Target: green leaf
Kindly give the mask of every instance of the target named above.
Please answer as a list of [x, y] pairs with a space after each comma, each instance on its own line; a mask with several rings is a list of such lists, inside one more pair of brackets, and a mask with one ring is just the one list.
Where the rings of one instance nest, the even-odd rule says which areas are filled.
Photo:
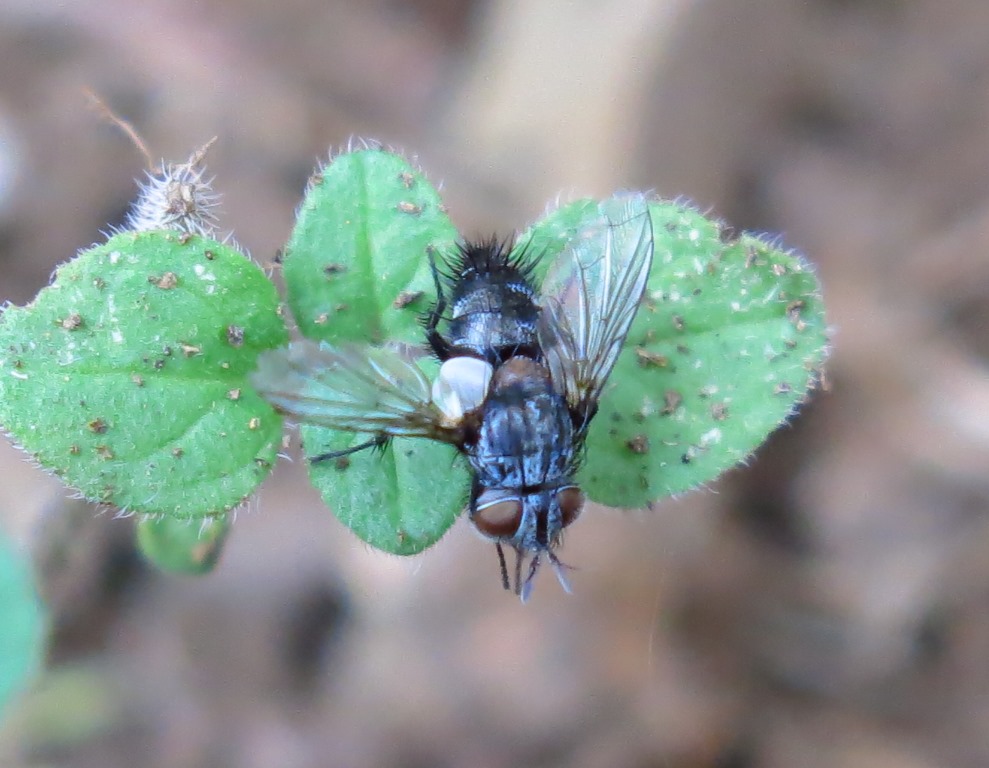
[[26, 561], [15, 552], [9, 540], [0, 533], [0, 714], [15, 694], [21, 690], [36, 666], [41, 654], [43, 626], [43, 613], [35, 593], [30, 569]]
[[819, 376], [827, 348], [826, 327], [818, 280], [806, 263], [797, 256], [747, 234], [736, 240], [724, 236], [718, 224], [679, 203], [657, 202], [651, 205], [656, 250], [646, 295], [609, 382], [587, 440], [587, 460], [579, 478], [590, 498], [610, 506], [635, 507], [705, 484], [752, 453], [803, 401]]
[[[284, 273], [290, 306], [304, 336], [334, 343], [379, 344], [390, 340], [422, 345], [424, 338], [419, 318], [436, 296], [429, 264], [429, 251], [444, 254], [454, 249], [458, 234], [442, 207], [439, 194], [419, 171], [398, 155], [374, 148], [340, 155], [313, 177], [284, 256]], [[444, 534], [462, 509], [467, 494], [468, 476], [451, 447], [425, 440], [395, 439], [382, 451], [365, 450], [340, 460], [310, 464], [310, 478], [336, 517], [370, 545], [395, 554], [414, 554], [430, 546]], [[307, 457], [365, 442], [369, 437], [304, 425], [301, 431]], [[424, 369], [433, 362], [424, 356]]]
[[538, 256], [534, 272], [534, 281], [538, 289], [549, 267], [581, 230], [597, 221], [601, 217], [598, 200], [587, 198], [582, 198], [568, 203], [547, 213], [542, 219], [532, 225], [516, 239], [515, 251], [532, 253]]
[[[337, 459], [310, 465], [310, 478], [336, 517], [364, 541], [380, 550], [399, 555], [414, 555], [434, 545], [452, 525], [466, 504], [468, 487], [467, 469], [453, 447], [421, 439], [395, 438], [382, 450], [367, 450]], [[368, 438], [303, 424], [301, 431], [309, 456], [342, 449], [364, 441]]]
[[388, 341], [421, 342], [423, 337], [418, 319], [435, 295], [428, 259], [429, 250], [448, 254], [459, 236], [442, 207], [440, 196], [419, 170], [397, 155], [378, 149], [346, 153], [335, 158], [312, 178], [284, 255], [284, 274], [290, 307], [304, 337], [335, 342], [382, 343]]
[[230, 247], [199, 237], [159, 231], [117, 234], [105, 244], [91, 248], [58, 270], [54, 280], [27, 308], [9, 307], [0, 317], [0, 422], [23, 448], [91, 500], [111, 504], [125, 510], [184, 518], [212, 516], [240, 504], [270, 471], [281, 443], [282, 418], [247, 385], [259, 352], [286, 343], [287, 335], [274, 287], [255, 264]]
[[212, 571], [221, 553], [230, 525], [228, 515], [222, 515], [214, 518], [207, 518], [200, 521], [164, 517], [160, 518], [144, 517], [137, 523], [137, 543], [140, 550], [147, 559], [161, 569], [173, 572], [198, 575]]

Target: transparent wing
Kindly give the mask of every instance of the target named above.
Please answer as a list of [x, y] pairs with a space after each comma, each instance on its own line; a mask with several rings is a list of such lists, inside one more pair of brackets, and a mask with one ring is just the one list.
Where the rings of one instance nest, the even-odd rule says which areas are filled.
[[639, 305], [651, 267], [653, 251], [653, 234], [646, 196], [625, 194], [615, 196], [601, 203], [599, 220], [583, 230], [551, 266], [542, 288], [542, 308], [538, 330], [540, 343], [555, 387], [564, 394], [571, 408], [587, 419], [592, 416], [598, 399], [616, 361]]
[[299, 421], [332, 429], [364, 433], [424, 437], [456, 443], [456, 426], [444, 421], [443, 415], [431, 400], [431, 385], [419, 368], [394, 349], [357, 346], [334, 347], [325, 343], [299, 341], [279, 349], [266, 352], [259, 357], [258, 368], [252, 375], [252, 383], [264, 398], [282, 412]]

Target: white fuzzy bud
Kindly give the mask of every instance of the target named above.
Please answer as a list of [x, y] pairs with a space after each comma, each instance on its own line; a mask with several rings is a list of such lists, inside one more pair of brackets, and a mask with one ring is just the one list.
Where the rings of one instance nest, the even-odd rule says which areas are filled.
[[166, 229], [214, 238], [218, 222], [216, 211], [220, 196], [212, 190], [213, 177], [205, 177], [206, 170], [202, 162], [205, 147], [183, 164], [162, 163], [160, 171], [147, 173], [146, 180], [139, 182], [139, 195], [128, 214], [126, 230], [143, 231]]

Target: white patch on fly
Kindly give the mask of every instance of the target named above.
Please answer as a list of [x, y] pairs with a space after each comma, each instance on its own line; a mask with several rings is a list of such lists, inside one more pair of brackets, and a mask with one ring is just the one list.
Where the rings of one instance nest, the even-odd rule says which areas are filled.
[[468, 412], [480, 406], [485, 399], [493, 372], [493, 367], [485, 361], [470, 357], [455, 357], [443, 362], [438, 375], [432, 386], [432, 400], [442, 413], [452, 421], [457, 422]]

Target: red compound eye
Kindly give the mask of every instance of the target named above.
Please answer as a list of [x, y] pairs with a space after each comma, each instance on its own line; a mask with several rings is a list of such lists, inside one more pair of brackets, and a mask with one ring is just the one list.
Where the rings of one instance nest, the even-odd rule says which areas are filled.
[[557, 501], [559, 505], [561, 513], [561, 526], [564, 528], [573, 523], [579, 516], [582, 510], [584, 502], [584, 495], [577, 487], [569, 487], [561, 490], [557, 493]]
[[472, 520], [477, 529], [483, 534], [491, 538], [502, 539], [513, 537], [517, 531], [521, 522], [523, 510], [522, 502], [517, 499], [509, 499], [490, 504], [476, 510]]

